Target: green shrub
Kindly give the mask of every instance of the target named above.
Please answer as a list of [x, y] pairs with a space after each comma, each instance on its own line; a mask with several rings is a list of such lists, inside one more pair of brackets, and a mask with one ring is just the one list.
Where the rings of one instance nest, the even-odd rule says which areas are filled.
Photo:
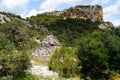
[[1, 65], [0, 72], [0, 77], [11, 76], [21, 76], [26, 73], [27, 69], [29, 69], [30, 65], [30, 59], [29, 58], [31, 57], [27, 56], [31, 54], [25, 51], [26, 52], [21, 51], [23, 52], [13, 52], [5, 54], [5, 50], [1, 50], [0, 53], [0, 67]]
[[82, 65], [82, 70], [81, 70], [83, 74], [83, 75], [88, 76], [90, 77], [98, 80], [99, 79], [103, 79], [101, 78], [107, 79], [109, 75], [111, 75], [113, 71], [119, 73], [120, 73], [120, 65], [119, 67], [120, 63], [120, 37], [118, 37], [118, 36], [114, 34], [110, 31], [102, 30], [104, 31], [95, 31], [91, 34], [87, 34], [87, 35], [82, 37], [80, 40], [79, 48], [78, 53], [78, 55]]
[[26, 73], [28, 74], [24, 74], [24, 76], [12, 77], [8, 77], [1, 79], [4, 80], [40, 80], [37, 76], [30, 74], [32, 73]]
[[[91, 20], [75, 19], [69, 18], [63, 19], [63, 17], [59, 16], [54, 16], [42, 14], [38, 14], [37, 16], [31, 16], [33, 17], [26, 19], [29, 21], [34, 24], [42, 25], [48, 29], [50, 33], [54, 34], [59, 40], [61, 43], [64, 42], [65, 42], [67, 46], [72, 47], [76, 47], [78, 45], [80, 37], [81, 37], [81, 35], [88, 32], [88, 33], [95, 30], [96, 29], [98, 29], [98, 25], [102, 22], [99, 21], [93, 22]], [[41, 30], [40, 28], [39, 30]]]
[[67, 77], [75, 77], [78, 72], [79, 74], [79, 72], [81, 68], [82, 67], [78, 67], [79, 62], [80, 63], [76, 54], [76, 49], [72, 48], [65, 47], [65, 46], [63, 43], [62, 46], [55, 51], [50, 60], [49, 64], [49, 68], [54, 71], [60, 74], [60, 76]]

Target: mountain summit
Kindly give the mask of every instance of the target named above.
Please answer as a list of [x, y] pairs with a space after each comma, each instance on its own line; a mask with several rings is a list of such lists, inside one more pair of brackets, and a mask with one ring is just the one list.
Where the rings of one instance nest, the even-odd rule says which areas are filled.
[[47, 12], [44, 14], [50, 15], [59, 16], [63, 16], [65, 18], [80, 18], [85, 20], [89, 19], [94, 22], [97, 21], [102, 21], [103, 19], [103, 11], [102, 7], [98, 5], [90, 6], [91, 5], [83, 6], [79, 5], [79, 6], [74, 7], [67, 9], [66, 9], [62, 11], [48, 12]]

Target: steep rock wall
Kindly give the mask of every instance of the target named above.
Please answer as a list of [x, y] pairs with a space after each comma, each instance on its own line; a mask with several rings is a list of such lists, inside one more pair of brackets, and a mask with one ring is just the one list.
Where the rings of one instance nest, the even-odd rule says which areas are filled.
[[71, 8], [61, 11], [50, 12], [46, 12], [45, 14], [50, 15], [59, 16], [63, 16], [65, 18], [78, 18], [85, 19], [83, 20], [89, 19], [94, 22], [97, 21], [102, 21], [103, 19], [103, 11], [102, 7], [98, 5], [93, 5], [95, 6], [77, 6], [73, 8]]

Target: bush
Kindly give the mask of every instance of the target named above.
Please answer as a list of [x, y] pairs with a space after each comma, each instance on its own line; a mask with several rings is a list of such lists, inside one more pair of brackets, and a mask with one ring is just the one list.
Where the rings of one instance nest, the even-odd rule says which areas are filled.
[[30, 66], [30, 60], [28, 54], [28, 52], [13, 52], [8, 54], [4, 54], [4, 49], [1, 54], [0, 52], [1, 56], [0, 54], [0, 67], [1, 65], [0, 72], [0, 77], [11, 76], [21, 76], [25, 74], [27, 70]]
[[14, 45], [15, 44], [11, 42], [7, 39], [6, 38], [4, 35], [0, 35], [0, 78], [10, 76], [20, 76], [21, 74], [25, 74], [27, 69], [29, 68], [31, 64], [30, 63], [30, 56], [31, 52], [26, 50], [18, 51]]
[[105, 78], [107, 79], [109, 75], [111, 75], [113, 71], [119, 73], [120, 73], [120, 65], [119, 67], [120, 63], [120, 37], [119, 37], [111, 32], [109, 31], [103, 30], [105, 31], [95, 31], [91, 34], [88, 34], [80, 39], [79, 49], [78, 51], [78, 55], [82, 65], [82, 70], [81, 70], [83, 74], [83, 75], [87, 76], [91, 76], [89, 77], [97, 79]]
[[54, 71], [60, 74], [60, 76], [67, 77], [73, 77], [79, 72], [81, 67], [78, 67], [79, 62], [78, 58], [76, 54], [76, 49], [65, 47], [65, 46], [63, 43], [62, 46], [55, 51], [50, 60], [49, 64], [49, 68]]
[[36, 76], [31, 74], [32, 73], [28, 73], [23, 76], [15, 77], [8, 77], [1, 79], [4, 80], [38, 80], [40, 79]]

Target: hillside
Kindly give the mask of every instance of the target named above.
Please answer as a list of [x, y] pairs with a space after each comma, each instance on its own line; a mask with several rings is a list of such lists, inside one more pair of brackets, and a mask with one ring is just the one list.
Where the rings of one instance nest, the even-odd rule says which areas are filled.
[[103, 23], [104, 23], [103, 18], [102, 10], [101, 6], [96, 5], [94, 6], [77, 6], [73, 8], [66, 9], [62, 11], [48, 12], [41, 14], [36, 15], [38, 16], [33, 16], [27, 19], [29, 21], [34, 24], [35, 23], [39, 25], [43, 25], [44, 26], [49, 30], [51, 34], [55, 35], [60, 41], [61, 42], [65, 42], [67, 45], [73, 47], [71, 46], [76, 46], [79, 42], [78, 43], [80, 36], [84, 33], [88, 33], [95, 30], [99, 29], [99, 25]]
[[[70, 78], [79, 80], [81, 79], [90, 80], [88, 79], [95, 80], [106, 80], [111, 79], [115, 77], [119, 77], [120, 71], [120, 27], [115, 28], [113, 24], [110, 22], [104, 22], [103, 19], [103, 12], [102, 7], [98, 5], [90, 6], [80, 6], [82, 5], [67, 9], [66, 9], [62, 11], [48, 12], [46, 12], [42, 14], [37, 14], [37, 16], [32, 16], [26, 19], [22, 19], [20, 16], [16, 15], [10, 13], [0, 12], [0, 79], [5, 80], [40, 80], [45, 77], [41, 77], [42, 76], [38, 74], [44, 74], [41, 69], [41, 65], [45, 67], [45, 71], [49, 73], [51, 73], [52, 76], [53, 77], [49, 79], [52, 80], [52, 78], [56, 79], [57, 79], [53, 74], [57, 75], [59, 80], [59, 78], [63, 77], [66, 79]], [[37, 78], [39, 77], [33, 75], [35, 73], [41, 78]], [[53, 71], [49, 71], [48, 68], [51, 70]], [[38, 68], [35, 67], [37, 66]]]

